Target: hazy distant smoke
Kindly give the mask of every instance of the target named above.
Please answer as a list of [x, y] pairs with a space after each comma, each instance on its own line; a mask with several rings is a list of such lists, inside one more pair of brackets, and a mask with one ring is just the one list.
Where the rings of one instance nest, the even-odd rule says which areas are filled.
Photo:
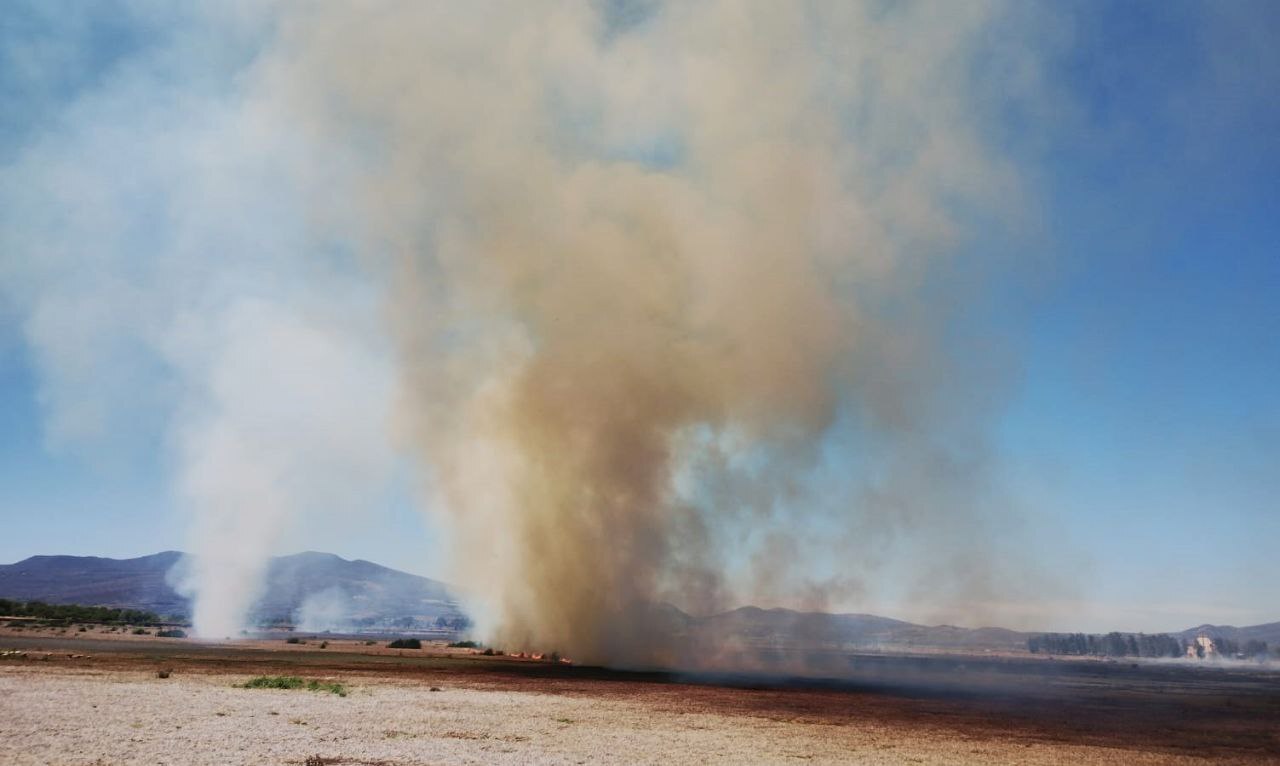
[[351, 616], [353, 611], [350, 597], [340, 588], [335, 586], [306, 596], [293, 617], [296, 627], [300, 630], [310, 632], [337, 631], [352, 630]]
[[[270, 555], [279, 549], [301, 514], [334, 509], [363, 513], [385, 482], [392, 453], [385, 432], [393, 372], [378, 320], [376, 291], [330, 238], [309, 222], [310, 194], [323, 194], [328, 184], [323, 168], [270, 104], [228, 84], [228, 68], [241, 65], [252, 40], [218, 11], [121, 3], [75, 11], [13, 8], [19, 16], [67, 13], [55, 35], [34, 34], [14, 51], [40, 89], [55, 83], [66, 103], [23, 136], [5, 136], [0, 174], [0, 309], [13, 312], [33, 353], [54, 449], [85, 450], [110, 471], [136, 458], [148, 472], [171, 471], [176, 504], [191, 520], [187, 550], [195, 555], [175, 576], [195, 600], [195, 629], [207, 637], [235, 636], [245, 624]], [[127, 52], [110, 66], [91, 57], [120, 49]], [[270, 28], [243, 6], [245, 28]], [[139, 32], [116, 40], [122, 26]]]
[[[178, 382], [159, 399], [173, 420], [179, 494], [192, 516], [197, 630], [219, 636], [237, 629], [291, 520], [318, 502], [360, 509], [361, 488], [378, 485], [389, 459], [384, 431], [393, 365], [398, 368], [397, 438], [421, 458], [429, 505], [453, 537], [453, 578], [479, 600], [491, 638], [593, 660], [653, 661], [648, 607], [665, 599], [698, 610], [756, 597], [820, 607], [861, 594], [863, 573], [886, 566], [875, 553], [900, 536], [916, 541], [915, 569], [898, 594], [927, 581], [936, 598], [987, 593], [983, 421], [999, 388], [952, 362], [980, 356], [949, 323], [971, 288], [942, 284], [969, 226], [1011, 209], [1017, 181], [981, 137], [987, 115], [973, 107], [977, 46], [998, 16], [987, 3], [616, 2], [326, 3], [231, 14], [230, 33], [269, 29], [231, 78], [193, 71], [183, 36], [70, 113], [64, 126], [26, 151], [4, 199], [38, 214], [4, 240], [50, 259], [11, 270], [31, 340], [40, 350], [60, 430], [99, 427], [93, 398], [103, 340], [140, 346]], [[88, 252], [118, 281], [77, 278]], [[381, 304], [395, 361], [369, 317]], [[980, 282], [982, 263], [955, 271]]]
[[[847, 517], [869, 508], [949, 533], [979, 526], [966, 473], [982, 462], [954, 465], [947, 443], [970, 425], [938, 392], [967, 384], [953, 377], [935, 331], [948, 311], [920, 305], [931, 259], [961, 241], [957, 209], [981, 210], [1015, 183], [978, 137], [980, 126], [970, 107], [972, 47], [992, 14], [984, 3], [903, 5], [742, 3], [550, 3], [309, 7], [288, 19], [262, 71], [270, 93], [322, 144], [340, 148], [353, 178], [341, 201], [360, 216], [368, 264], [385, 275], [404, 378], [402, 421], [440, 496], [434, 503], [456, 538], [455, 572], [492, 610], [490, 629], [497, 640], [558, 650], [585, 659], [646, 660], [647, 606], [665, 598], [700, 604], [720, 603], [734, 552], [719, 549], [733, 529], [768, 529], [792, 523], [782, 509], [830, 502], [802, 480], [819, 466], [824, 438], [844, 413], [878, 444], [876, 480], [843, 489]], [[836, 515], [825, 536], [844, 541], [857, 530]], [[957, 393], [955, 408], [975, 403]]]

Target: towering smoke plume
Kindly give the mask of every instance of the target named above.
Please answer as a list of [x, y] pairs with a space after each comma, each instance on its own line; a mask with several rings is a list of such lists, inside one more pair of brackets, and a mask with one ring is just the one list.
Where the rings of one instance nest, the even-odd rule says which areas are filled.
[[[653, 661], [652, 608], [666, 600], [695, 610], [760, 596], [812, 605], [860, 591], [859, 577], [879, 565], [874, 553], [905, 529], [929, 563], [903, 589], [930, 580], [934, 601], [987, 592], [982, 422], [991, 389], [951, 362], [973, 351], [942, 331], [969, 288], [941, 285], [970, 226], [1015, 194], [1016, 180], [986, 141], [974, 83], [977, 43], [1000, 17], [988, 4], [741, 3], [308, 3], [262, 14], [270, 33], [225, 86], [183, 94], [153, 130], [168, 137], [144, 169], [180, 157], [185, 172], [158, 172], [149, 190], [182, 191], [164, 252], [230, 253], [211, 283], [192, 281], [176, 298], [145, 305], [143, 326], [124, 328], [177, 367], [185, 393], [176, 406], [180, 496], [195, 515], [197, 628], [224, 634], [240, 621], [282, 528], [335, 482], [358, 488], [384, 471], [383, 364], [397, 368], [393, 437], [420, 461], [425, 504], [450, 535], [454, 581], [471, 591], [491, 638], [604, 661]], [[117, 86], [112, 125], [135, 118], [120, 106], [170, 83]], [[363, 313], [375, 298], [391, 336], [389, 356]], [[202, 305], [197, 343], [169, 323]], [[61, 289], [54, 271], [26, 276], [45, 299]], [[178, 275], [158, 263], [143, 271], [161, 291]], [[208, 160], [228, 149], [246, 150], [239, 171]], [[72, 135], [48, 150], [61, 158], [92, 139]], [[29, 322], [36, 344], [46, 343], [39, 306]], [[76, 379], [53, 363], [50, 378], [75, 390]], [[222, 120], [213, 131], [196, 127], [209, 110]], [[355, 257], [359, 273], [328, 267]]]
[[974, 524], [946, 471], [963, 472], [938, 445], [955, 434], [955, 414], [932, 397], [946, 370], [920, 296], [931, 260], [958, 242], [954, 206], [982, 206], [1013, 184], [980, 141], [970, 104], [970, 47], [990, 16], [982, 5], [876, 8], [832, 4], [710, 2], [661, 5], [525, 4], [469, 10], [402, 4], [373, 13], [342, 8], [290, 18], [264, 71], [273, 92], [320, 144], [343, 148], [352, 173], [349, 198], [364, 226], [363, 253], [389, 284], [389, 318], [403, 368], [403, 436], [419, 453], [439, 495], [433, 503], [454, 537], [457, 575], [492, 612], [494, 639], [566, 651], [586, 659], [646, 659], [649, 608], [664, 599], [708, 605], [723, 600], [725, 527], [776, 527], [785, 503], [818, 503], [799, 486], [843, 410], [888, 447], [878, 498], [845, 497], [847, 514], [880, 502], [875, 512], [928, 514], [930, 527]]

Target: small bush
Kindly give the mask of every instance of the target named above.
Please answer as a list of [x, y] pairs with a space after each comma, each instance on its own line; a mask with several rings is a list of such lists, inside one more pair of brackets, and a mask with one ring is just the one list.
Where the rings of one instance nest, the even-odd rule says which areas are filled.
[[338, 682], [324, 682], [313, 680], [308, 683], [306, 688], [310, 691], [326, 691], [337, 695], [341, 697], [346, 697], [348, 693], [347, 688], [342, 684]]
[[137, 635], [150, 635], [150, 631], [143, 628], [136, 628], [132, 630], [132, 634]]
[[187, 638], [187, 633], [180, 629], [170, 629], [168, 630], [160, 630], [155, 633], [155, 637], [170, 638]]
[[482, 652], [483, 656], [495, 656], [495, 651], [491, 648], [487, 648]]
[[263, 688], [286, 689], [295, 689], [305, 687], [305, 681], [299, 677], [289, 676], [260, 676], [251, 679], [243, 684], [243, 688]]
[[313, 679], [309, 681], [293, 676], [258, 676], [244, 683], [241, 688], [297, 689], [305, 689], [309, 691], [325, 691], [336, 694], [341, 697], [346, 697], [348, 693], [347, 687], [338, 682], [326, 682]]
[[328, 645], [329, 645], [327, 641], [322, 641], [319, 646], [320, 649], [327, 649]]
[[465, 648], [470, 649], [480, 647], [477, 642], [470, 640], [460, 641], [452, 642], [447, 645], [450, 648]]
[[305, 644], [306, 642], [298, 637], [292, 636], [286, 639], [286, 643], [291, 644]]
[[388, 648], [403, 649], [421, 649], [421, 641], [416, 638], [409, 638], [405, 639], [397, 639], [387, 644]]
[[166, 679], [170, 677], [172, 670], [170, 669], [163, 669], [157, 671], [157, 678]]
[[374, 640], [366, 640], [363, 645], [370, 646], [376, 645], [377, 642]]

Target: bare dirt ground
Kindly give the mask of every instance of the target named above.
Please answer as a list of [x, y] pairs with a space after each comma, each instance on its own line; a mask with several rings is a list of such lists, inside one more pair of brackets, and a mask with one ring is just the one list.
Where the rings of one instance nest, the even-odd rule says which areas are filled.
[[[88, 633], [77, 636], [0, 632], [0, 651], [22, 651], [0, 659], [0, 764], [306, 764], [364, 764], [525, 763], [1024, 763], [1029, 764], [1280, 763], [1280, 675], [1244, 670], [976, 658], [853, 657], [849, 676], [839, 681], [625, 672], [486, 658], [458, 650], [396, 651], [348, 640], [287, 646], [282, 640], [224, 644]], [[339, 681], [351, 689], [346, 698], [320, 691], [237, 688], [248, 678], [269, 673]], [[174, 671], [166, 680], [155, 675], [162, 668]]]

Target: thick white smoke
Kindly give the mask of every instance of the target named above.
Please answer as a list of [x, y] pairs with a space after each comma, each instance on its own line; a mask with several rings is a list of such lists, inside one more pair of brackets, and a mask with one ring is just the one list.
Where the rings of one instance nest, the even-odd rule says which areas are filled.
[[[385, 483], [392, 456], [385, 429], [394, 375], [378, 317], [378, 290], [309, 219], [312, 195], [325, 193], [326, 180], [315, 156], [271, 106], [235, 86], [222, 55], [234, 58], [234, 19], [192, 12], [147, 43], [26, 138], [0, 174], [0, 205], [5, 211], [0, 237], [0, 282], [7, 305], [17, 313], [38, 365], [51, 442], [60, 448], [112, 452], [158, 423], [160, 443], [169, 446], [175, 501], [192, 519], [181, 586], [195, 597], [195, 628], [202, 636], [234, 636], [244, 626], [270, 555], [286, 544], [282, 537], [302, 512], [328, 508], [359, 512]], [[193, 45], [211, 58], [192, 55]]]

